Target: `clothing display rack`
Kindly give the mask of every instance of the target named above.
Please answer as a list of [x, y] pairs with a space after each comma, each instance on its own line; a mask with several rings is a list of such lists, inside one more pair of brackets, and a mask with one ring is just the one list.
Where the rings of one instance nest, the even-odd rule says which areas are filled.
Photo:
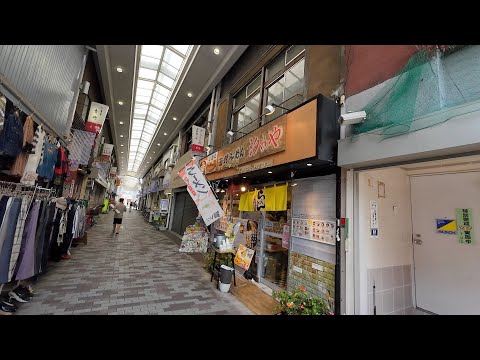
[[[36, 275], [34, 268], [35, 254], [39, 252], [35, 247], [35, 231], [32, 235], [31, 225], [28, 229], [25, 226], [34, 202], [39, 201], [47, 204], [55, 196], [55, 189], [47, 188], [36, 185], [26, 185], [19, 183], [4, 181], [0, 181], [0, 198], [8, 197], [8, 202], [0, 202], [0, 294], [5, 284], [15, 279], [19, 268], [22, 273], [28, 273], [32, 276]], [[7, 216], [11, 208], [15, 208], [15, 213], [11, 216]], [[29, 221], [35, 230], [37, 226], [37, 221]], [[28, 247], [30, 257], [23, 256]], [[39, 206], [37, 206], [36, 213], [36, 219], [38, 220]], [[20, 284], [21, 279], [17, 279], [17, 288]], [[18, 200], [14, 206], [12, 199]]]

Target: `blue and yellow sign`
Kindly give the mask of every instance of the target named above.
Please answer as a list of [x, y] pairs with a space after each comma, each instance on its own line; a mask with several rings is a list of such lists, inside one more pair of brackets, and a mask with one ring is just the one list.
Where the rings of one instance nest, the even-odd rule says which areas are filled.
[[436, 219], [436, 230], [438, 233], [449, 234], [456, 234], [457, 228], [456, 221], [452, 219]]

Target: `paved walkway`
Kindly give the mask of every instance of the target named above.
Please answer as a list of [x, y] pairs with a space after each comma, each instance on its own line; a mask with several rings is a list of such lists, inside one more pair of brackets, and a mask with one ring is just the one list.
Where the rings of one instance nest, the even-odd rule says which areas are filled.
[[31, 314], [216, 314], [253, 314], [250, 310], [229, 293], [222, 293], [217, 290], [214, 283], [210, 283], [210, 275], [190, 255], [178, 252], [178, 246], [161, 232], [156, 230], [141, 217], [140, 212], [124, 213], [123, 227], [118, 235], [111, 235], [113, 213], [103, 215], [98, 223], [88, 233], [88, 243], [71, 249], [72, 259], [50, 264], [49, 271], [40, 277], [35, 287], [37, 293], [29, 303], [20, 304], [16, 315]]

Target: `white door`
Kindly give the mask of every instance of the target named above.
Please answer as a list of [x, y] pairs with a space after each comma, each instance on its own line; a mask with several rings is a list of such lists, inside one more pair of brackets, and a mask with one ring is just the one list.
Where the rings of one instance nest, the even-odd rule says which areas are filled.
[[[417, 307], [437, 314], [480, 314], [480, 173], [475, 172], [446, 174], [427, 176], [411, 177], [412, 223], [413, 227], [416, 303]], [[473, 217], [473, 244], [464, 244], [459, 242], [456, 235], [444, 234], [437, 232], [436, 219], [455, 219], [455, 208], [471, 208]]]

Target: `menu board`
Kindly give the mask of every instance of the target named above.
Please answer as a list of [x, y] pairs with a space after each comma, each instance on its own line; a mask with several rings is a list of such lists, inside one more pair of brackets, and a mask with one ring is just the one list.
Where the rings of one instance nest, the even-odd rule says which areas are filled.
[[286, 224], [281, 222], [266, 220], [264, 223], [264, 229], [265, 231], [275, 233], [280, 235], [281, 237], [284, 229], [283, 228]]
[[323, 220], [295, 218], [294, 218], [292, 220], [292, 236], [301, 238], [320, 242], [334, 245], [335, 243], [336, 230], [335, 227], [335, 222]]

